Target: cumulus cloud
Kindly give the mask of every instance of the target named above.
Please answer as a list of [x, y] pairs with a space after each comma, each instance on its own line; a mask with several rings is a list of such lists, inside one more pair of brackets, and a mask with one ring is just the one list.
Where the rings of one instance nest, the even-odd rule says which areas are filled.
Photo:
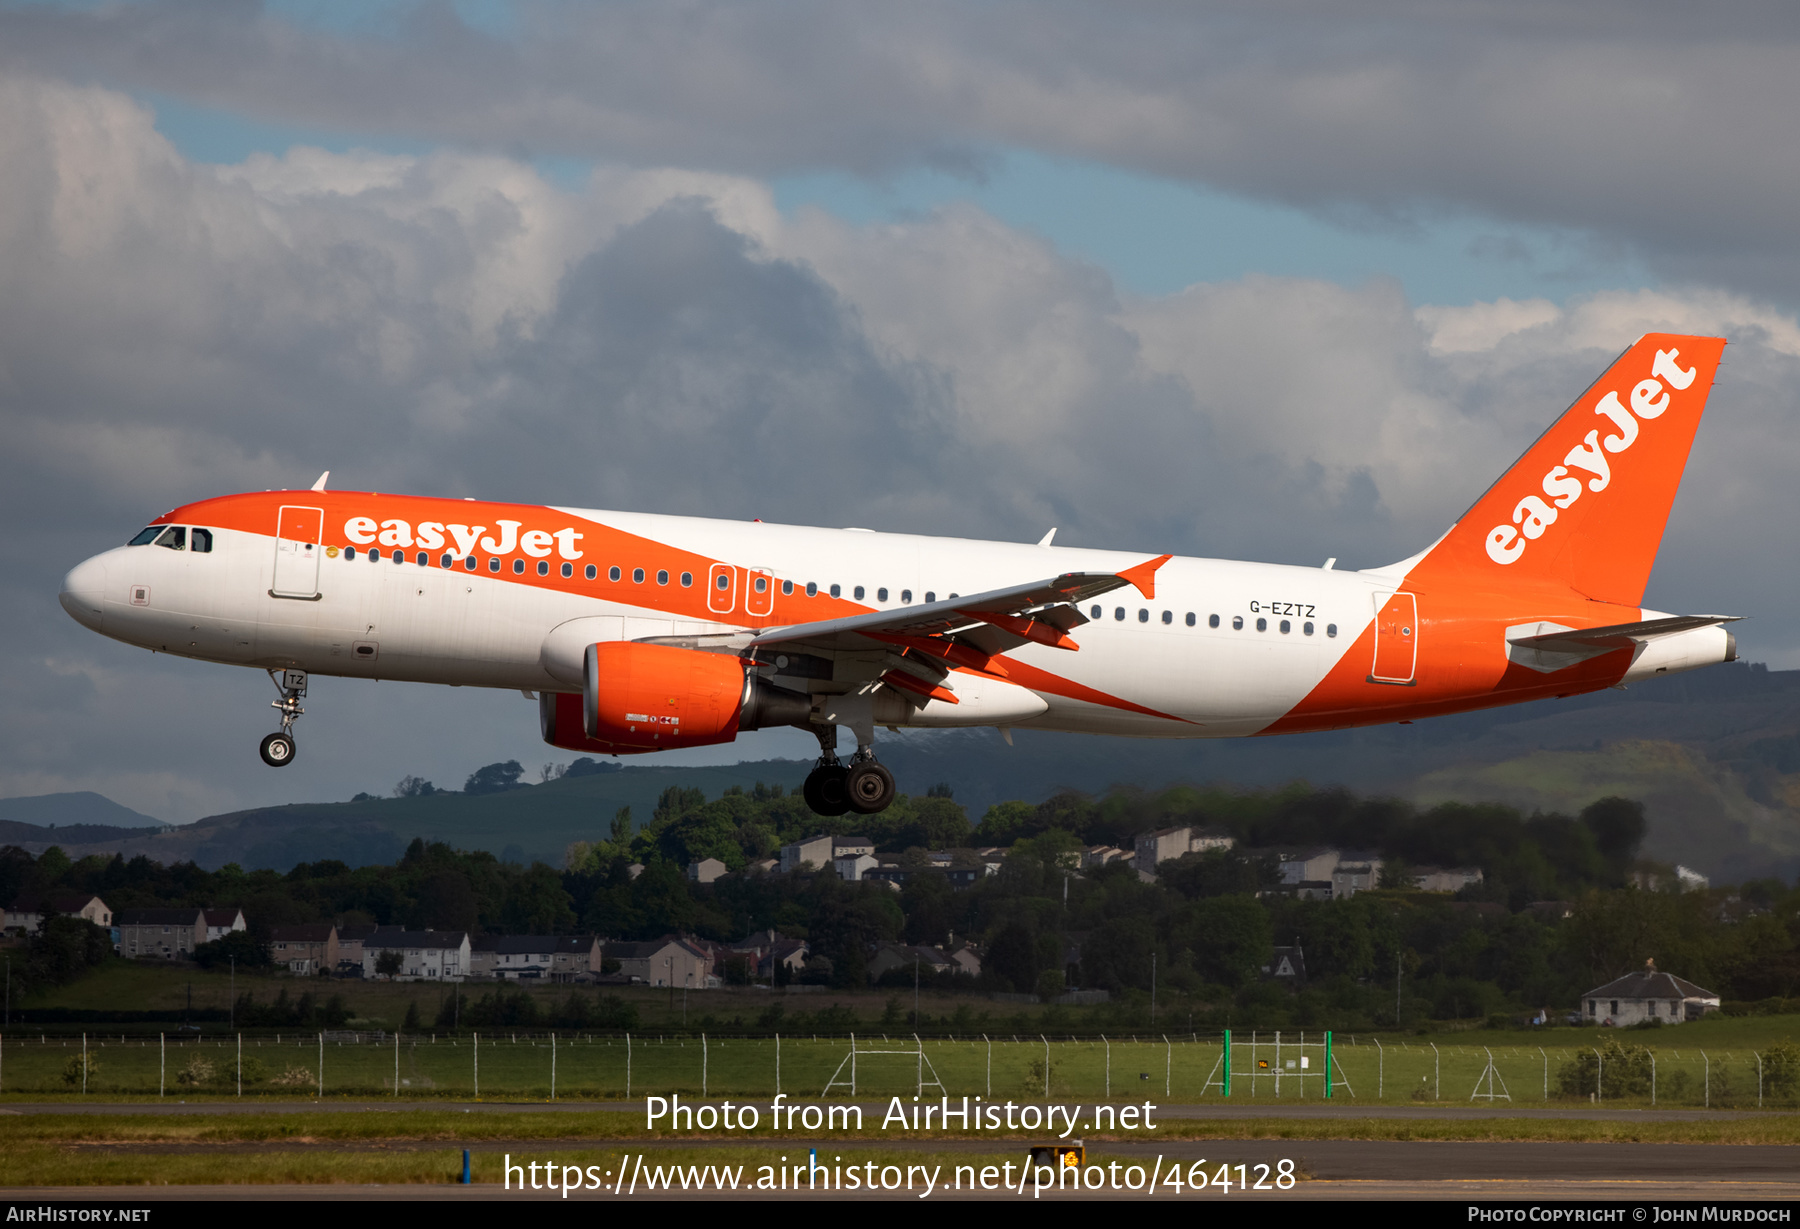
[[[519, 697], [319, 680], [301, 729], [307, 752], [278, 779], [258, 765], [243, 730], [270, 697], [255, 673], [157, 658], [91, 636], [55, 606], [60, 572], [172, 505], [232, 490], [304, 484], [329, 467], [337, 486], [1033, 540], [1054, 523], [1062, 543], [1356, 566], [1385, 564], [1428, 544], [1636, 334], [1655, 327], [1724, 333], [1733, 340], [1650, 597], [1670, 609], [1772, 614], [1742, 637], [1754, 655], [1800, 663], [1779, 534], [1796, 513], [1794, 412], [1800, 329], [1791, 315], [1727, 290], [1595, 295], [1566, 304], [1410, 305], [1398, 287], [1250, 277], [1150, 300], [1121, 294], [1106, 275], [967, 206], [897, 223], [855, 228], [816, 211], [783, 218], [758, 180], [715, 172], [607, 167], [570, 192], [500, 155], [446, 152], [420, 158], [297, 150], [227, 168], [190, 164], [155, 133], [148, 111], [110, 91], [13, 75], [0, 84], [0, 406], [0, 505], [13, 532], [0, 541], [0, 607], [14, 633], [0, 662], [0, 791], [94, 788], [166, 819], [270, 800], [381, 789], [409, 771], [450, 783], [492, 758], [551, 759]], [[748, 747], [805, 752], [803, 736]]]
[[257, 6], [121, 5], [79, 12], [29, 5], [0, 11], [0, 64], [86, 76], [279, 122], [454, 143], [506, 153], [560, 154], [646, 165], [676, 164], [760, 175], [822, 167], [876, 175], [925, 163], [978, 174], [996, 149], [1023, 147], [1206, 184], [1368, 225], [1403, 226], [1451, 210], [1550, 228], [1636, 251], [1664, 274], [1790, 297], [1796, 274], [1787, 205], [1800, 189], [1794, 61], [1800, 22], [1789, 5], [1755, 4], [1725, 10], [1674, 4], [1511, 5], [1503, 9], [1401, 0], [1185, 6], [1007, 0], [989, 5], [808, 2], [752, 7], [705, 1], [680, 5], [520, 3], [505, 34], [466, 28], [449, 5], [395, 6], [392, 20], [346, 30], [313, 28]]

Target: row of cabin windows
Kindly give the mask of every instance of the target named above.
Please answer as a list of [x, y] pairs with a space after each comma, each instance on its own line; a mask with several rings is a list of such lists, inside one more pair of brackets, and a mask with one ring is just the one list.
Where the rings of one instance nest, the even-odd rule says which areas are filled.
[[211, 553], [213, 545], [213, 536], [211, 531], [205, 528], [177, 526], [151, 526], [142, 530], [128, 542], [128, 546], [156, 545], [176, 551], [188, 550], [197, 553]]
[[[752, 577], [752, 587], [757, 594], [767, 593], [770, 579], [763, 574]], [[729, 590], [733, 584], [731, 575], [722, 573], [714, 581], [720, 591]], [[444, 570], [456, 567], [458, 556], [444, 553], [439, 561]], [[792, 596], [797, 586], [793, 580], [784, 580], [779, 583], [783, 596]], [[662, 585], [670, 584], [671, 574], [666, 569], [655, 571], [655, 583]], [[615, 565], [608, 569], [607, 578], [613, 582], [622, 581], [623, 569]], [[475, 555], [462, 558], [464, 570], [475, 571], [480, 567]], [[648, 574], [644, 568], [634, 568], [631, 573], [633, 583], [644, 583]], [[431, 555], [426, 552], [417, 552], [415, 561], [419, 567], [431, 566]], [[487, 571], [499, 573], [504, 569], [500, 558], [488, 558]], [[542, 560], [535, 565], [538, 576], [550, 576], [550, 561]], [[407, 552], [396, 548], [390, 554], [395, 564], [407, 563]], [[522, 575], [526, 570], [526, 560], [515, 558], [512, 562], [512, 573]], [[365, 548], [364, 553], [370, 562], [380, 562], [383, 553], [374, 548]], [[821, 587], [813, 581], [803, 586], [806, 597], [818, 596]], [[693, 586], [693, 573], [681, 572], [677, 579], [683, 588]], [[574, 564], [565, 562], [560, 565], [560, 575], [565, 578], [574, 577]], [[864, 601], [867, 591], [863, 585], [857, 585], [852, 590], [853, 600]], [[886, 603], [889, 599], [889, 588], [880, 587], [875, 590], [877, 602]], [[598, 568], [590, 563], [584, 569], [585, 579], [597, 580]], [[344, 548], [344, 559], [353, 561], [359, 557], [358, 547]], [[913, 590], [902, 589], [899, 600], [903, 605], [913, 602]], [[842, 585], [830, 584], [827, 590], [832, 598], [842, 597]], [[929, 604], [938, 600], [935, 591], [926, 591], [923, 600]], [[959, 594], [951, 593], [948, 598], [955, 599]], [[210, 537], [205, 549], [210, 549]]]
[[[1174, 625], [1174, 613], [1171, 609], [1161, 611], [1160, 620], [1163, 625]], [[1149, 608], [1139, 608], [1136, 621], [1147, 624], [1152, 620]], [[1291, 620], [1283, 619], [1278, 621], [1278, 631], [1283, 634], [1289, 634], [1293, 629]], [[1090, 609], [1090, 618], [1097, 621], [1104, 618], [1104, 608], [1094, 604]], [[1231, 617], [1231, 627], [1235, 630], [1243, 630], [1246, 621], [1240, 614]], [[1123, 622], [1128, 618], [1126, 607], [1115, 607], [1113, 614], [1115, 621]], [[1311, 637], [1315, 632], [1315, 624], [1311, 621], [1302, 621], [1301, 633]], [[1268, 631], [1270, 620], [1260, 617], [1255, 620], [1255, 629], [1260, 632]], [[1210, 614], [1206, 624], [1215, 630], [1221, 626], [1221, 615]], [[1187, 612], [1183, 621], [1187, 627], [1197, 627], [1197, 615], [1193, 612]], [[1338, 633], [1337, 624], [1331, 623], [1325, 626], [1326, 637], [1335, 638]]]

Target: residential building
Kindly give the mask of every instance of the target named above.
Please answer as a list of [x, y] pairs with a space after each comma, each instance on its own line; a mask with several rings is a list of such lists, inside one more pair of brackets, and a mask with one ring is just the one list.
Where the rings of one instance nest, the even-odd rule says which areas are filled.
[[1263, 966], [1262, 971], [1265, 978], [1280, 983], [1295, 986], [1304, 986], [1306, 978], [1303, 950], [1297, 941], [1293, 946], [1273, 946], [1271, 961]]
[[779, 867], [782, 873], [790, 873], [808, 864], [815, 868], [823, 868], [832, 862], [834, 854], [834, 837], [822, 835], [809, 838], [781, 847], [779, 854]]
[[1384, 861], [1378, 854], [1354, 854], [1346, 852], [1331, 875], [1332, 890], [1330, 898], [1339, 900], [1352, 898], [1358, 892], [1379, 888]]
[[832, 864], [840, 878], [852, 882], [859, 882], [866, 871], [878, 865], [878, 859], [869, 853], [839, 853], [833, 860]]
[[467, 976], [471, 963], [471, 946], [468, 933], [460, 931], [407, 931], [397, 927], [382, 927], [363, 940], [363, 976], [376, 977], [381, 956], [387, 952], [399, 952], [402, 966], [395, 977], [400, 980], [461, 980]]
[[1719, 995], [1669, 973], [1657, 971], [1653, 960], [1648, 960], [1644, 970], [1626, 975], [1582, 995], [1582, 1013], [1585, 1019], [1599, 1024], [1622, 1027], [1646, 1021], [1659, 1021], [1670, 1025], [1698, 1019], [1720, 1007]]
[[969, 944], [956, 945], [953, 935], [951, 945], [946, 954], [961, 972], [973, 977], [981, 973], [981, 958], [979, 949]]
[[937, 947], [886, 943], [879, 945], [867, 968], [869, 982], [875, 982], [885, 973], [895, 968], [913, 969], [916, 965], [922, 974], [933, 974], [944, 971], [961, 971], [961, 966]]
[[270, 955], [276, 965], [285, 967], [293, 974], [307, 976], [335, 973], [340, 959], [340, 950], [336, 925], [329, 923], [306, 924], [272, 927], [270, 933]]
[[1081, 865], [1083, 869], [1097, 868], [1119, 861], [1130, 860], [1134, 855], [1129, 851], [1111, 845], [1098, 845], [1085, 848], [1081, 856]]
[[791, 939], [772, 929], [752, 933], [741, 940], [727, 945], [722, 954], [723, 959], [740, 958], [748, 961], [753, 979], [774, 979], [777, 965], [785, 965], [790, 973], [796, 974], [803, 968], [810, 949], [807, 941]]
[[242, 910], [235, 908], [205, 909], [206, 929], [206, 942], [212, 942], [223, 938], [229, 933], [247, 930], [246, 920]]
[[470, 941], [469, 977], [570, 982], [581, 976], [598, 972], [601, 964], [601, 942], [594, 936], [484, 936]]
[[101, 898], [90, 893], [54, 893], [21, 898], [7, 907], [4, 913], [4, 931], [21, 930], [28, 934], [37, 933], [46, 916], [72, 916], [84, 918], [97, 926], [110, 929], [114, 924], [112, 912]]
[[727, 865], [720, 860], [711, 857], [691, 862], [687, 868], [687, 876], [690, 881], [702, 884], [710, 884], [728, 872]]
[[1141, 872], [1154, 875], [1159, 864], [1192, 853], [1234, 848], [1237, 839], [1221, 829], [1176, 826], [1138, 834], [1134, 842], [1134, 867]]
[[833, 838], [833, 857], [872, 855], [874, 851], [873, 841], [865, 835], [844, 835]]
[[380, 928], [372, 923], [352, 923], [337, 926], [339, 953], [336, 970], [340, 975], [363, 976], [364, 942]]
[[711, 969], [711, 961], [706, 953], [696, 945], [672, 935], [666, 935], [659, 939], [645, 942], [607, 943], [605, 950], [608, 958], [619, 960], [621, 974], [653, 986], [669, 986], [702, 989], [720, 984]]
[[1484, 879], [1482, 870], [1477, 867], [1457, 867], [1453, 868], [1419, 867], [1414, 870], [1413, 881], [1418, 889], [1425, 891], [1453, 893], [1465, 887], [1482, 883]]
[[205, 941], [206, 927], [205, 911], [197, 907], [181, 908], [120, 909], [114, 916], [114, 923], [120, 932], [119, 953], [128, 959], [145, 958], [188, 959], [199, 944]]

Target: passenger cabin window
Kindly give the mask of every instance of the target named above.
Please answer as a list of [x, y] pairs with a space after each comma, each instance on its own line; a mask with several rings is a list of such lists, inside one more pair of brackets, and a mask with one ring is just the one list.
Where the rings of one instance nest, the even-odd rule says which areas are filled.
[[609, 569], [609, 581], [618, 582], [621, 578], [621, 570], [618, 566], [614, 566]]
[[853, 596], [854, 600], [860, 601], [864, 599], [865, 594], [865, 590], [864, 586], [859, 585], [854, 587], [853, 592]]
[[590, 564], [585, 566], [585, 579], [592, 581], [597, 578], [597, 566]]
[[1235, 630], [1241, 630], [1245, 624], [1242, 616], [1233, 616], [1232, 621], [1232, 628]]
[[791, 580], [785, 580], [781, 582], [781, 591], [784, 596], [792, 595], [795, 586]]
[[140, 531], [130, 539], [127, 545], [132, 546], [140, 546], [152, 543], [163, 528], [162, 526], [150, 526]]
[[419, 552], [416, 557], [416, 566], [425, 567], [429, 566], [429, 555], [424, 552]]
[[[1188, 612], [1185, 617], [1185, 626], [1192, 627], [1196, 626], [1196, 616], [1194, 612]], [[1214, 625], [1216, 625], [1216, 615], [1214, 618]]]
[[[574, 571], [574, 565], [565, 561], [561, 566], [561, 575], [565, 578], [572, 578]], [[590, 580], [591, 578], [591, 568], [590, 570]]]
[[522, 559], [513, 559], [513, 570], [514, 574], [523, 574], [525, 570], [525, 561]]
[[1288, 634], [1291, 630], [1291, 624], [1289, 620], [1284, 619], [1280, 621], [1279, 630], [1282, 634]]
[[498, 558], [490, 558], [488, 562], [488, 566], [491, 573], [499, 573], [501, 569], [501, 560]]
[[1101, 606], [1097, 605], [1093, 605], [1090, 610], [1090, 618], [1097, 620], [1103, 617], [1103, 610]]
[[441, 556], [440, 562], [443, 569], [448, 570], [454, 568], [456, 561], [456, 556], [446, 553]]
[[643, 568], [635, 568], [632, 573], [632, 579], [634, 583], [642, 584], [646, 576]]
[[679, 577], [680, 585], [685, 588], [692, 587], [693, 581], [693, 575], [689, 572], [682, 572]]
[[936, 595], [934, 591], [927, 591], [925, 594], [924, 599], [926, 603], [932, 603], [936, 601]]
[[1256, 630], [1262, 632], [1267, 630], [1267, 619], [1259, 617], [1256, 621]]
[[832, 584], [829, 589], [830, 596], [838, 599], [841, 595], [841, 587], [837, 584]]
[[1121, 607], [1115, 608], [1114, 617], [1116, 621], [1123, 621], [1126, 616], [1125, 608]]
[[186, 528], [177, 526], [172, 526], [165, 529], [155, 540], [155, 545], [178, 551], [186, 549]]
[[475, 571], [477, 568], [477, 561], [475, 556], [469, 555], [464, 558], [465, 569], [469, 571]]
[[669, 581], [669, 573], [665, 570], [659, 570], [656, 574], [656, 584], [666, 586]]
[[805, 587], [806, 596], [811, 597], [816, 597], [818, 592], [818, 587], [816, 582], [808, 582]]
[[1304, 634], [1310, 636], [1314, 634], [1314, 624], [1309, 621], [1303, 623], [1302, 628]]
[[392, 559], [395, 564], [404, 564], [405, 560], [405, 552], [400, 549], [395, 549], [392, 553]]
[[882, 587], [877, 589], [877, 600], [884, 603], [888, 601], [888, 591], [886, 587]]
[[760, 594], [767, 592], [768, 586], [768, 581], [766, 577], [758, 576], [754, 582], [754, 591]]
[[539, 561], [537, 564], [537, 573], [541, 576], [547, 576], [549, 573], [549, 565], [547, 561]]
[[1162, 614], [1162, 623], [1170, 626], [1173, 622], [1173, 611], [1165, 610]]
[[1326, 633], [1329, 638], [1335, 638], [1338, 633], [1337, 624], [1327, 624]]
[[912, 591], [909, 589], [902, 590], [900, 600], [903, 604], [910, 604], [912, 600]]

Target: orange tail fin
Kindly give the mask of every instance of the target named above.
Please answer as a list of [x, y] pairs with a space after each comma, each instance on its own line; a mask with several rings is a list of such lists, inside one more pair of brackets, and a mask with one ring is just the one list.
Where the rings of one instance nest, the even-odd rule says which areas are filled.
[[1420, 569], [1489, 587], [1566, 586], [1590, 598], [1626, 606], [1639, 606], [1725, 343], [1721, 338], [1652, 334], [1640, 338], [1525, 453], [1472, 507], [1428, 554]]

